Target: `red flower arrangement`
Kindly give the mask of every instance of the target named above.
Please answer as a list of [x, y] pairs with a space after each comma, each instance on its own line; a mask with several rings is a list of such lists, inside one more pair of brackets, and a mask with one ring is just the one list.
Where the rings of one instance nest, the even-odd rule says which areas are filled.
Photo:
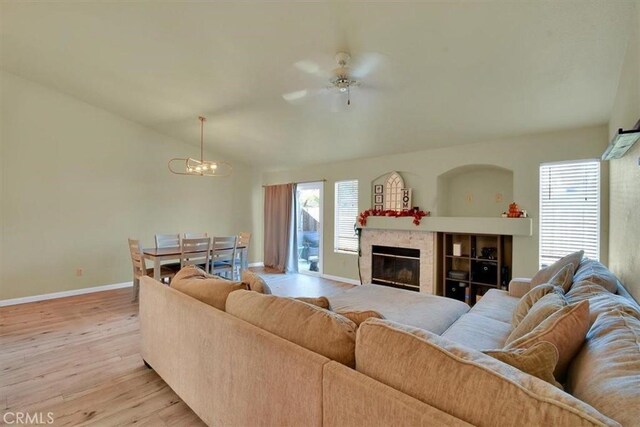
[[422, 218], [431, 214], [428, 210], [427, 212], [420, 210], [416, 209], [410, 210], [380, 210], [371, 209], [363, 211], [359, 214], [358, 218], [358, 222], [361, 226], [365, 227], [369, 216], [403, 217], [413, 217], [413, 222], [417, 227], [420, 223]]

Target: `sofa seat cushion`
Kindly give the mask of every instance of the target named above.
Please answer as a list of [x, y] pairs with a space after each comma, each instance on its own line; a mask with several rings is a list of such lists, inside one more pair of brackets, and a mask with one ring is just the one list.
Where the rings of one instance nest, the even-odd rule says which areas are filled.
[[192, 265], [183, 268], [175, 275], [170, 284], [171, 287], [218, 309], [224, 311], [227, 298], [230, 293], [237, 290], [244, 290], [248, 288], [246, 283], [232, 281], [208, 274], [204, 270]]
[[601, 263], [595, 260], [586, 258], [587, 259], [583, 259], [575, 273], [573, 278], [574, 286], [579, 282], [586, 281], [599, 285], [603, 287], [612, 293], [616, 293], [618, 286], [618, 279], [610, 270]]
[[589, 404], [604, 414], [618, 421], [623, 425], [638, 425], [640, 421], [640, 321], [624, 312], [616, 311], [601, 314], [588, 333], [584, 345], [571, 364], [568, 377], [567, 388], [573, 395]]
[[619, 295], [613, 294], [600, 285], [594, 284], [588, 281], [583, 281], [577, 283], [566, 295], [567, 301], [572, 304], [585, 300], [589, 300], [590, 308], [590, 325], [593, 325], [597, 318], [600, 314], [618, 310], [622, 311], [640, 320], [640, 306], [632, 300]]
[[569, 254], [547, 267], [541, 269], [535, 274], [531, 280], [532, 287], [545, 283], [547, 283], [564, 267], [570, 263], [573, 267], [574, 276], [579, 266], [584, 254], [583, 250]]
[[357, 286], [346, 291], [330, 297], [331, 309], [336, 312], [373, 310], [379, 313], [386, 319], [428, 330], [437, 334], [441, 334], [463, 314], [469, 310], [469, 306], [462, 302], [448, 298], [393, 288], [385, 286], [371, 284]]
[[510, 426], [529, 425], [570, 427], [577, 426], [615, 426], [619, 424], [598, 412], [588, 405], [548, 383], [484, 354], [431, 333], [384, 320], [369, 319], [359, 327], [356, 345], [356, 370], [378, 381], [476, 426]]
[[484, 294], [481, 300], [476, 303], [469, 312], [507, 323], [511, 323], [512, 314], [520, 299], [511, 296], [505, 291], [495, 289], [491, 289]]
[[313, 305], [291, 298], [262, 294], [250, 291], [235, 291], [228, 296], [225, 310], [230, 314], [280, 337], [348, 366], [353, 367], [355, 362], [355, 349], [356, 325], [345, 317]]
[[450, 340], [464, 345], [470, 348], [478, 350], [485, 350], [498, 349], [502, 348], [512, 329], [510, 323], [504, 322], [470, 312], [460, 317], [442, 336]]

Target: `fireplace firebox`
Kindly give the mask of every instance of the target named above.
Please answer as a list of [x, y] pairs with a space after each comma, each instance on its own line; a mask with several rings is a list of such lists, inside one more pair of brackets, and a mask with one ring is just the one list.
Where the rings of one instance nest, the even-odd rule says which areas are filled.
[[415, 291], [420, 291], [420, 249], [372, 245], [372, 283]]

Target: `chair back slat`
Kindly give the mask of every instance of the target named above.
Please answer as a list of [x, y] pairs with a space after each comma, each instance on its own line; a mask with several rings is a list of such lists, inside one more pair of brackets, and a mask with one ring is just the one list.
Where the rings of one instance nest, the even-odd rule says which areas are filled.
[[209, 264], [211, 257], [211, 239], [207, 237], [203, 238], [191, 238], [193, 239], [185, 238], [181, 240], [181, 268], [188, 265], [200, 265], [204, 266], [205, 271], [209, 272]]
[[155, 240], [156, 248], [163, 248], [180, 247], [180, 234], [155, 234]]
[[191, 239], [200, 238], [204, 238], [208, 237], [208, 233], [204, 232], [187, 232], [183, 234], [183, 238]]
[[230, 236], [226, 237], [213, 237], [213, 253], [212, 258], [215, 263], [222, 262], [227, 262], [234, 261], [236, 252], [237, 242], [237, 236]]
[[251, 238], [251, 233], [247, 232], [240, 232], [238, 236], [238, 241], [237, 246], [242, 247], [248, 248]]
[[212, 260], [212, 272], [215, 274], [219, 272], [225, 273], [225, 274], [230, 276], [229, 278], [234, 279], [236, 271], [236, 258], [237, 236], [229, 236], [227, 237], [214, 237], [213, 241]]
[[134, 278], [138, 278], [142, 276], [146, 275], [146, 265], [140, 244], [139, 240], [129, 238], [128, 240], [134, 275]]

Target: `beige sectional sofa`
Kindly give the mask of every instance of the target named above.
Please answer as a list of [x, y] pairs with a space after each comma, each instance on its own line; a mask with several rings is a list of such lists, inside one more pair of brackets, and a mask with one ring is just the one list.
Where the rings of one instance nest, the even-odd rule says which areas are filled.
[[[511, 331], [511, 318], [518, 301], [532, 286], [525, 280], [514, 281], [509, 292], [494, 290], [489, 292], [472, 309], [456, 301], [371, 285], [359, 286], [330, 299], [333, 309], [374, 309], [384, 315], [385, 320], [370, 319], [359, 325], [353, 347], [355, 368], [350, 361], [340, 363], [282, 337], [294, 332], [269, 325], [264, 306], [259, 323], [253, 316], [262, 303], [280, 304], [275, 296], [268, 298], [251, 291], [241, 290], [230, 293], [226, 313], [150, 278], [143, 278], [141, 283], [140, 312], [143, 358], [208, 425], [241, 426], [361, 426], [414, 425], [418, 426], [507, 425], [629, 425], [640, 424], [640, 373], [640, 356], [632, 350], [634, 336], [637, 352], [640, 310], [619, 282], [615, 284], [624, 303], [603, 296], [600, 286], [588, 286], [575, 296], [575, 301], [596, 298], [591, 334], [570, 368], [565, 391], [484, 354], [480, 350], [501, 348]], [[629, 407], [615, 414], [610, 411], [612, 400]], [[569, 394], [577, 389], [583, 400]], [[620, 351], [601, 351], [619, 346]], [[619, 337], [608, 343], [607, 335]], [[297, 328], [305, 329], [305, 324], [302, 320]]]

